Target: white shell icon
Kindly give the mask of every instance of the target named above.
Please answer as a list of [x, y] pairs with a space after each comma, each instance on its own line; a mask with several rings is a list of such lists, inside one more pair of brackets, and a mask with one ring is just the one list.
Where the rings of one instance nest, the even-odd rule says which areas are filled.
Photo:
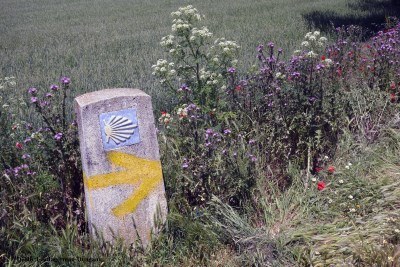
[[113, 115], [108, 122], [103, 121], [105, 126], [104, 130], [106, 137], [106, 142], [109, 143], [110, 139], [116, 143], [117, 145], [129, 139], [134, 133], [134, 128], [138, 127], [138, 125], [134, 124], [131, 120], [125, 117], [121, 116], [117, 116]]

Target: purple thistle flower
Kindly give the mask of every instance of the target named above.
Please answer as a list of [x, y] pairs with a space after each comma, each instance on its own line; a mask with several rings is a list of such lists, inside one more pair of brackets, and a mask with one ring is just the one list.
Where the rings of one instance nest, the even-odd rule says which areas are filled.
[[185, 91], [186, 92], [191, 91], [189, 87], [185, 84], [182, 84], [178, 91]]
[[29, 94], [34, 95], [37, 93], [37, 89], [32, 87], [33, 88], [29, 88], [28, 91]]
[[36, 103], [38, 101], [37, 97], [31, 97], [31, 103]]
[[259, 52], [262, 52], [264, 48], [264, 47], [261, 43], [257, 48], [258, 53]]
[[56, 91], [60, 88], [56, 85], [54, 84], [50, 86], [50, 88], [52, 91]]
[[50, 98], [54, 96], [50, 93], [46, 93], [46, 97]]
[[58, 141], [62, 139], [61, 138], [63, 137], [63, 134], [61, 133], [57, 133], [54, 137], [54, 139]]
[[194, 104], [192, 103], [188, 105], [187, 108], [188, 111], [196, 110], [197, 108], [198, 107]]
[[234, 67], [230, 67], [228, 70], [228, 72], [233, 74], [234, 72], [235, 74], [236, 70]]
[[206, 134], [209, 135], [213, 134], [213, 130], [209, 128], [209, 129], [206, 130]]
[[253, 156], [255, 155], [250, 154], [249, 157], [252, 162], [253, 162], [257, 161], [257, 157]]
[[320, 63], [321, 64], [317, 64], [316, 69], [316, 70], [320, 70], [324, 68], [325, 66], [324, 65]]
[[300, 77], [300, 73], [298, 72], [293, 72], [291, 75], [294, 77]]
[[268, 45], [270, 48], [274, 48], [274, 43], [273, 42], [269, 42]]
[[48, 105], [49, 103], [46, 101], [40, 101], [40, 105], [42, 108]]
[[64, 85], [69, 85], [71, 81], [69, 77], [64, 76], [64, 77], [61, 78], [61, 83]]
[[229, 129], [225, 129], [224, 132], [225, 135], [231, 134], [231, 130]]

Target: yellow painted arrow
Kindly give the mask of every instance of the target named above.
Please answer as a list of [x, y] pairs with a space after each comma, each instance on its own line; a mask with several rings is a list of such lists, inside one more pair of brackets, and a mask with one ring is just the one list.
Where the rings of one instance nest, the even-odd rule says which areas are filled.
[[107, 174], [96, 175], [89, 177], [84, 176], [85, 185], [89, 191], [90, 190], [112, 186], [116, 185], [129, 184], [137, 186], [132, 195], [119, 205], [112, 209], [114, 215], [118, 217], [122, 217], [135, 211], [140, 202], [150, 194], [162, 180], [162, 173], [161, 162], [157, 160], [152, 160], [140, 158], [133, 155], [115, 151], [107, 152], [107, 157], [110, 163], [115, 167], [121, 167], [123, 170]]

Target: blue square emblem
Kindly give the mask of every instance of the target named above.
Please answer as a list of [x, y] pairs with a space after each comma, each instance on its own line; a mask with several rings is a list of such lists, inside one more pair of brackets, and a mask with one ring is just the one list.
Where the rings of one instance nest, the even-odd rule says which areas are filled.
[[103, 144], [104, 150], [110, 150], [129, 145], [136, 144], [140, 142], [139, 130], [137, 118], [137, 114], [136, 109], [124, 109], [126, 110], [112, 111], [114, 112], [103, 113], [99, 115], [101, 133]]

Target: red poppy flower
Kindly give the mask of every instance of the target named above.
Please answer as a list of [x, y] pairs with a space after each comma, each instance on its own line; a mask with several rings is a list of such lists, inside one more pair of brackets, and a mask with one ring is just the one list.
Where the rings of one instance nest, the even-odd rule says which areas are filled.
[[333, 174], [335, 171], [335, 167], [333, 166], [329, 166], [327, 169], [328, 173]]
[[23, 149], [23, 145], [21, 143], [17, 142], [15, 146], [17, 147], [15, 148], [22, 149]]
[[317, 184], [317, 188], [320, 192], [321, 191], [324, 189], [325, 189], [326, 185], [325, 182], [321, 181], [320, 180]]
[[167, 113], [166, 111], [161, 111], [161, 113], [164, 117]]
[[323, 61], [326, 59], [325, 55], [322, 55], [321, 58], [322, 62]]
[[236, 91], [241, 91], [242, 89], [243, 88], [239, 85], [238, 84], [235, 88]]
[[315, 172], [318, 173], [322, 171], [324, 169], [321, 167], [315, 167]]

